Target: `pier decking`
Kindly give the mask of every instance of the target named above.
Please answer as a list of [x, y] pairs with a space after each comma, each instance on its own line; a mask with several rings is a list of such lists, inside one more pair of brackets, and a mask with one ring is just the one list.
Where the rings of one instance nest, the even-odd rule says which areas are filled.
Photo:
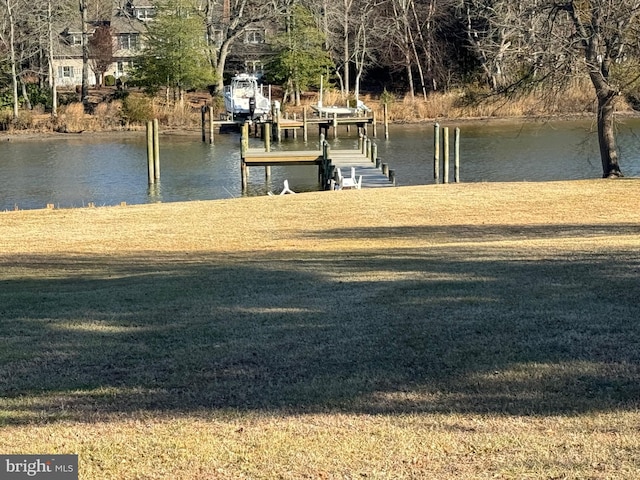
[[340, 168], [344, 176], [351, 176], [351, 168], [354, 168], [356, 177], [362, 176], [361, 188], [389, 187], [395, 185], [395, 173], [377, 158], [377, 148], [371, 148], [370, 140], [362, 139], [361, 148], [350, 150], [331, 150], [327, 142], [322, 142], [323, 150], [285, 151], [268, 151], [268, 148], [248, 148], [248, 125], [243, 127], [241, 154], [241, 172], [242, 188], [246, 190], [248, 181], [248, 167], [257, 166], [265, 166], [268, 175], [270, 166], [295, 165], [318, 165], [318, 179], [324, 189], [331, 189], [334, 184], [336, 168]]

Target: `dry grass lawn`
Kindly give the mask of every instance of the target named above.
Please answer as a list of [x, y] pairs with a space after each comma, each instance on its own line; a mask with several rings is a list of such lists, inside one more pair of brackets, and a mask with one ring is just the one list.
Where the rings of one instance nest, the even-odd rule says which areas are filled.
[[640, 179], [565, 182], [439, 185], [168, 204], [0, 213], [0, 453], [79, 453], [81, 479], [487, 479], [637, 479], [640, 470]]

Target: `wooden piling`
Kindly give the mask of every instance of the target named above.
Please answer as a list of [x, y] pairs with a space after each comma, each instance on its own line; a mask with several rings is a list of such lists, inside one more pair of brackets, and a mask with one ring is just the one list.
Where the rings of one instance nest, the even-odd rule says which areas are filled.
[[147, 122], [146, 132], [147, 142], [147, 152], [148, 174], [148, 181], [149, 185], [155, 184], [154, 161], [153, 133], [153, 123], [151, 120]]
[[377, 115], [375, 110], [373, 110], [372, 113], [372, 133], [374, 138], [377, 138]]
[[449, 144], [449, 127], [443, 127], [443, 183], [445, 184], [449, 183], [449, 163], [450, 159]]
[[385, 139], [389, 139], [389, 131], [388, 110], [388, 106], [385, 102], [385, 104], [383, 104], [383, 111], [384, 133]]
[[272, 129], [270, 122], [268, 122], [263, 124], [263, 140], [266, 153], [271, 151], [271, 137], [270, 133]]
[[436, 184], [439, 183], [440, 158], [440, 127], [438, 123], [434, 123], [434, 158], [433, 156], [434, 161], [433, 168], [434, 166], [434, 180]]
[[395, 170], [390, 169], [389, 172], [389, 179], [393, 186], [396, 186], [396, 175]]
[[307, 109], [308, 108], [304, 107], [303, 112], [303, 138], [304, 142], [308, 142], [308, 118]]
[[376, 159], [378, 155], [378, 149], [377, 144], [374, 143], [372, 146], [371, 156], [370, 159], [372, 163], [375, 163]]
[[334, 112], [333, 117], [332, 123], [333, 133], [333, 138], [338, 138], [338, 126], [337, 113]]
[[387, 163], [382, 163], [382, 173], [387, 177], [389, 177], [389, 167]]
[[214, 120], [213, 107], [209, 106], [208, 110], [209, 116], [209, 142], [212, 146], [214, 143]]
[[206, 127], [205, 129], [206, 121], [206, 114], [207, 108], [204, 104], [201, 108], [201, 138], [203, 143], [206, 142]]
[[246, 122], [241, 125], [241, 181], [242, 191], [245, 191], [247, 189], [248, 181], [248, 168], [245, 161], [246, 152], [248, 151], [249, 133], [249, 127]]
[[454, 179], [455, 183], [460, 183], [460, 138], [461, 132], [459, 127], [455, 129], [455, 137], [454, 141], [455, 145], [454, 160]]
[[155, 180], [160, 180], [160, 163], [159, 140], [159, 124], [158, 119], [153, 119], [153, 141], [154, 163], [154, 176]]

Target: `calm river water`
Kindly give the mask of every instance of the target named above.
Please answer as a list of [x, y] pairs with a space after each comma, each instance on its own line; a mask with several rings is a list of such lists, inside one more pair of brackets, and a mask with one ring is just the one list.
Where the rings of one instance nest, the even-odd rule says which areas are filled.
[[[215, 146], [200, 142], [200, 134], [161, 135], [161, 183], [150, 189], [147, 184], [145, 133], [138, 134], [82, 135], [31, 140], [13, 139], [0, 143], [0, 210], [44, 208], [50, 202], [58, 208], [80, 207], [92, 202], [97, 206], [118, 204], [123, 201], [131, 204], [229, 198], [242, 196], [240, 181], [239, 134], [215, 135]], [[599, 178], [601, 173], [595, 126], [591, 121], [570, 121], [552, 122], [529, 121], [517, 123], [498, 122], [456, 123], [441, 124], [461, 128], [461, 178], [462, 182], [535, 181]], [[379, 156], [395, 170], [399, 185], [416, 185], [433, 183], [433, 124], [391, 126], [390, 140], [376, 139]], [[295, 167], [273, 168], [270, 183], [265, 183], [264, 168], [251, 168], [248, 195], [264, 195], [269, 191], [279, 192], [285, 177], [295, 191], [318, 190], [316, 167]], [[640, 118], [620, 121], [618, 136], [622, 169], [626, 176], [640, 176]], [[340, 130], [341, 138], [331, 141], [333, 149], [357, 148], [357, 138], [353, 128], [350, 136]], [[300, 139], [287, 139], [273, 148], [292, 149], [313, 148], [317, 139], [306, 144]], [[251, 140], [259, 145], [260, 139]], [[382, 136], [380, 125], [377, 132]]]

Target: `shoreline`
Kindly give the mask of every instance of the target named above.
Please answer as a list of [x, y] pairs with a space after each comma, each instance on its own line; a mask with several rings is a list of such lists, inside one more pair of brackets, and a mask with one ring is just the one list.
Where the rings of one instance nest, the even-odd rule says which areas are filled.
[[[526, 122], [537, 123], [583, 121], [589, 120], [596, 121], [595, 114], [591, 113], [584, 113], [580, 114], [569, 114], [542, 116], [485, 117], [439, 117], [420, 119], [413, 121], [400, 120], [396, 121], [389, 121], [390, 125], [399, 126], [417, 125], [438, 123], [442, 124], [455, 122], [462, 124], [487, 124], [522, 123]], [[8, 132], [0, 132], [0, 142], [23, 141], [39, 141], [52, 139], [75, 138], [81, 138], [86, 135], [99, 136], [110, 136], [116, 134], [124, 136], [137, 136], [145, 133], [145, 127], [136, 125], [126, 129], [98, 130], [87, 130], [80, 132], [73, 132], [69, 133], [53, 131], [20, 130]], [[179, 136], [184, 135], [196, 135], [201, 133], [200, 127], [163, 127], [161, 123], [162, 134]], [[615, 112], [618, 120], [640, 119], [640, 112], [632, 111]], [[382, 125], [382, 120], [377, 122]]]
[[[428, 196], [438, 190], [454, 187], [456, 192], [467, 190], [472, 193], [478, 189], [498, 191], [507, 190], [529, 192], [534, 185], [541, 192], [549, 190], [554, 190], [558, 187], [568, 190], [576, 188], [579, 184], [591, 186], [605, 182], [618, 183], [640, 184], [640, 177], [623, 177], [619, 178], [603, 178], [564, 180], [495, 182], [476, 182], [399, 186], [384, 190], [383, 196], [389, 195], [401, 197], [405, 192], [413, 194], [415, 191]], [[48, 213], [108, 210], [119, 210], [123, 211], [142, 208], [155, 209], [180, 210], [190, 207], [200, 209], [203, 204], [214, 206], [231, 202], [258, 202], [282, 197], [278, 195], [272, 196], [265, 195], [263, 196], [242, 196], [238, 197], [202, 200], [186, 200], [162, 202], [138, 203], [131, 203], [123, 202], [111, 205], [97, 205], [90, 203], [84, 206], [72, 207], [49, 207], [6, 210], [0, 210], [0, 215], [20, 214], [25, 212]], [[351, 191], [340, 192], [316, 191], [300, 192], [295, 197], [308, 198], [313, 202], [317, 200], [312, 196], [337, 197], [344, 194], [350, 195]], [[355, 191], [358, 192], [366, 192], [365, 195], [378, 195], [382, 190], [374, 189]], [[631, 190], [637, 185], [630, 185]], [[288, 195], [281, 198], [294, 197]]]

